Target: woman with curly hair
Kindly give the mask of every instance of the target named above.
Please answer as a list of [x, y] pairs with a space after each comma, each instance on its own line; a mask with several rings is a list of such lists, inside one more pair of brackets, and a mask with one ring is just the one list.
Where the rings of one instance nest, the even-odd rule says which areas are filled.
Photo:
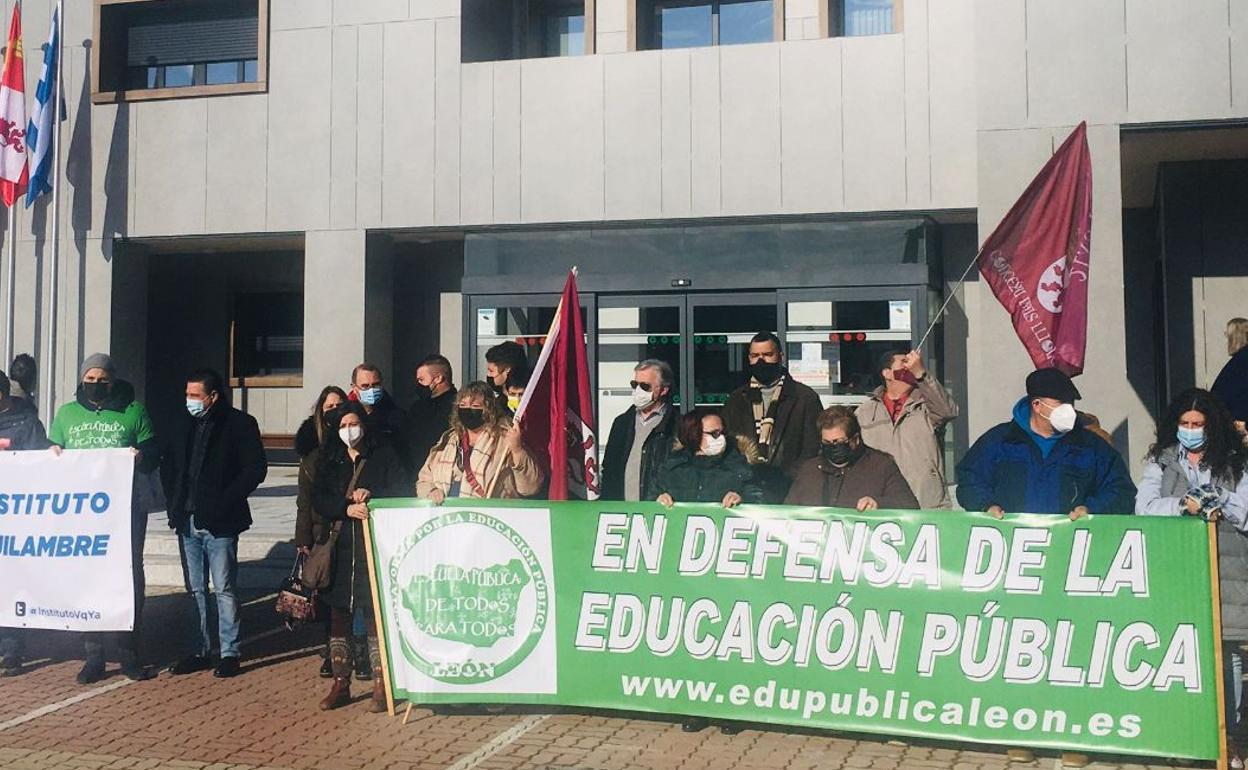
[[1248, 527], [1248, 452], [1226, 406], [1209, 391], [1192, 387], [1182, 393], [1171, 403], [1157, 426], [1157, 439], [1148, 452], [1144, 473], [1138, 488], [1135, 511], [1139, 515], [1200, 516], [1207, 521], [1217, 521], [1222, 625], [1227, 684], [1227, 725], [1229, 731], [1236, 732], [1242, 698], [1242, 670], [1241, 645], [1248, 640]]
[[506, 499], [531, 496], [540, 491], [544, 475], [533, 456], [523, 445], [520, 430], [488, 384], [478, 381], [469, 384], [459, 391], [456, 408], [451, 412], [450, 427], [434, 446], [420, 471], [416, 485], [416, 496], [440, 503], [449, 497]]

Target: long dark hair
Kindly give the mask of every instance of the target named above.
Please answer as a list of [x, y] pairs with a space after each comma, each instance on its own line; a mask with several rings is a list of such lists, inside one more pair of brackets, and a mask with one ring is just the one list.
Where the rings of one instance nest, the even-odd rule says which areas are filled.
[[1248, 458], [1243, 439], [1235, 428], [1231, 415], [1221, 400], [1208, 391], [1200, 388], [1189, 388], [1181, 393], [1169, 404], [1163, 417], [1157, 424], [1156, 442], [1150, 447], [1146, 459], [1156, 461], [1178, 444], [1177, 429], [1180, 418], [1186, 411], [1198, 411], [1205, 417], [1205, 444], [1203, 450], [1202, 463], [1210, 468], [1215, 479], [1227, 479], [1236, 484], [1242, 478]]
[[359, 417], [364, 434], [357, 448], [363, 456], [370, 454], [375, 445], [376, 438], [365, 424], [366, 412], [362, 404], [356, 401], [346, 401], [329, 413], [326, 427], [330, 429], [330, 433], [322, 444], [317, 461], [317, 478], [329, 479], [333, 466], [349, 462], [347, 447], [337, 434], [342, 418], [349, 413]]
[[322, 413], [324, 404], [330, 394], [338, 394], [343, 404], [348, 402], [347, 394], [342, 388], [336, 385], [328, 385], [323, 388], [315, 402], [312, 413], [313, 423], [318, 439], [318, 445], [324, 445], [326, 437], [325, 426], [329, 416]]
[[[705, 407], [698, 407], [682, 415], [677, 426], [677, 437], [683, 447], [692, 455], [700, 452], [703, 433], [702, 424], [702, 419], [707, 416], [720, 416], [717, 412]], [[721, 426], [723, 421], [721, 416]]]

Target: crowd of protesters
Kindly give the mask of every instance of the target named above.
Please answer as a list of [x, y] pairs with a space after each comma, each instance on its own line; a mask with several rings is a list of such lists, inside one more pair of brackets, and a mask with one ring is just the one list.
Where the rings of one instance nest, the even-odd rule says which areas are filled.
[[[778, 335], [762, 330], [748, 344], [747, 378], [718, 411], [702, 407], [682, 415], [673, 402], [674, 374], [668, 362], [647, 358], [634, 368], [631, 406], [611, 424], [602, 463], [601, 496], [608, 500], [716, 503], [728, 508], [756, 502], [859, 510], [951, 508], [941, 432], [960, 410], [916, 350], [891, 350], [878, 361], [879, 385], [861, 405], [823, 407], [818, 394], [789, 374]], [[513, 416], [529, 378], [527, 353], [518, 343], [506, 342], [486, 351], [487, 379], [456, 389], [450, 361], [431, 354], [415, 368], [416, 402], [405, 410], [395, 403], [377, 366], [362, 362], [351, 371], [349, 390], [327, 385], [294, 438], [299, 464], [295, 546], [305, 557], [320, 545], [332, 551], [332, 583], [318, 594], [327, 642], [321, 675], [334, 681], [319, 707], [328, 710], [350, 703], [351, 674], [374, 681], [370, 710], [385, 710], [377, 639], [361, 529], [371, 498], [413, 495], [439, 503], [449, 498], [541, 498], [547, 480]], [[1055, 368], [1032, 371], [1008, 419], [979, 436], [957, 465], [955, 495], [961, 508], [1000, 517], [1008, 513], [1198, 516], [1218, 523], [1222, 613], [1227, 652], [1228, 726], [1238, 724], [1242, 669], [1239, 645], [1248, 641], [1248, 465], [1243, 428], [1248, 412], [1248, 319], [1234, 319], [1227, 327], [1229, 362], [1210, 390], [1192, 388], [1178, 395], [1162, 415], [1137, 489], [1119, 452], [1093, 416], [1075, 409], [1082, 395], [1068, 376]], [[0, 450], [64, 450], [126, 446], [135, 455], [136, 479], [159, 468], [171, 526], [180, 537], [197, 623], [188, 629], [189, 653], [169, 668], [175, 676], [212, 668], [219, 678], [239, 674], [239, 613], [235, 590], [238, 538], [252, 524], [247, 498], [266, 477], [267, 462], [256, 420], [230, 405], [226, 383], [211, 369], [198, 369], [186, 378], [186, 414], [161, 451], [146, 411], [105, 353], [85, 358], [75, 399], [58, 409], [46, 435], [35, 406], [36, 370], [29, 355], [13, 360], [12, 379], [0, 372]], [[77, 680], [85, 685], [103, 678], [105, 646], [114, 645], [124, 676], [140, 680], [154, 675], [140, 660], [137, 637], [144, 590], [142, 555], [147, 514], [136, 493], [133, 532], [136, 632], [83, 635], [85, 662]], [[21, 632], [0, 628], [0, 676], [20, 673], [24, 654]], [[216, 600], [217, 639], [210, 634], [209, 580]], [[686, 729], [701, 729], [707, 722], [690, 719]]]

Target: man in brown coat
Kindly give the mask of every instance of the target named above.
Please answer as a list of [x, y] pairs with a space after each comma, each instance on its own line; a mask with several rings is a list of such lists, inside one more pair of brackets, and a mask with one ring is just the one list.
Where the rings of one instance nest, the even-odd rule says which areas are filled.
[[748, 438], [757, 444], [764, 462], [755, 469], [764, 491], [765, 502], [777, 503], [783, 500], [797, 466], [804, 460], [815, 457], [819, 450], [819, 433], [815, 423], [823, 406], [817, 393], [808, 386], [793, 380], [784, 366], [784, 356], [779, 339], [773, 332], [756, 333], [750, 344], [747, 357], [749, 381], [731, 393], [722, 411], [722, 419], [729, 434]]
[[863, 444], [859, 425], [850, 407], [837, 405], [830, 407], [821, 413], [818, 419], [821, 440], [820, 455], [800, 464], [784, 504], [847, 508], [860, 511], [880, 509], [917, 509], [919, 505], [893, 459], [888, 455]]
[[884, 383], [855, 411], [865, 444], [892, 455], [922, 509], [947, 509], [952, 507], [944, 475], [944, 453], [937, 434], [946, 424], [958, 416], [959, 410], [934, 374], [925, 368], [918, 350], [887, 352], [880, 360], [880, 373]]

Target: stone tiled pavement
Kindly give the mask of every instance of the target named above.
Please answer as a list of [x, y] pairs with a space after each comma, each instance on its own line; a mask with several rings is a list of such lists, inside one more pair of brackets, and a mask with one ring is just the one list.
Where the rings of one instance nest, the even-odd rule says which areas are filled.
[[[365, 713], [366, 687], [360, 686], [356, 704], [324, 714], [314, 706], [327, 686], [315, 673], [319, 665], [317, 629], [278, 631], [267, 597], [256, 597], [244, 610], [244, 675], [232, 680], [215, 680], [209, 671], [175, 679], [166, 673], [149, 682], [130, 683], [116, 675], [88, 688], [74, 684], [76, 640], [66, 634], [32, 634], [32, 669], [20, 677], [0, 680], [0, 767], [8, 770], [194, 768], [202, 770], [251, 770], [260, 768], [358, 770], [377, 768], [387, 770], [719, 770], [806, 770], [845, 768], [960, 770], [1056, 767], [1053, 755], [1029, 765], [1010, 765], [1001, 749], [964, 750], [948, 745], [890, 743], [883, 739], [859, 739], [816, 732], [750, 729], [731, 737], [710, 729], [694, 735], [682, 733], [677, 723], [657, 718], [582, 712], [552, 714], [525, 712], [437, 715], [418, 708], [406, 726], [397, 718]], [[150, 597], [144, 621], [146, 656], [165, 665], [179, 655], [185, 607], [182, 595], [166, 592]], [[1144, 765], [1105, 761], [1094, 767], [1144, 770]], [[64, 701], [85, 693], [93, 696], [67, 706]]]

